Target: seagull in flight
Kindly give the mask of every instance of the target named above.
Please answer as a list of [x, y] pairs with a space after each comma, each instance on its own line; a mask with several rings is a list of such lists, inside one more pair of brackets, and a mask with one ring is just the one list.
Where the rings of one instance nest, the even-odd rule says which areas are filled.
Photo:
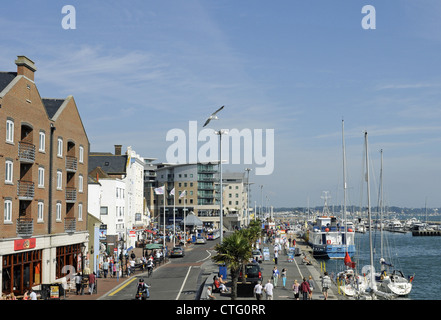
[[212, 120], [218, 120], [218, 117], [215, 115], [225, 107], [223, 106], [222, 106], [211, 115], [210, 116], [206, 121], [204, 125], [202, 126], [204, 127]]

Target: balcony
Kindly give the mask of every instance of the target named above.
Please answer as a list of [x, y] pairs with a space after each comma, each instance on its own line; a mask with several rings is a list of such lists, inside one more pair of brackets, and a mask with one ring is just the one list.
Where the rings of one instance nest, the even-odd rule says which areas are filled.
[[66, 233], [74, 233], [76, 230], [76, 218], [74, 218], [66, 217], [64, 220], [64, 228]]
[[18, 157], [20, 162], [30, 163], [34, 163], [35, 159], [35, 145], [27, 142], [20, 141], [18, 144]]
[[65, 198], [67, 203], [75, 203], [77, 199], [77, 192], [76, 188], [70, 187], [66, 187], [66, 198]]
[[33, 234], [34, 228], [33, 223], [33, 219], [31, 218], [27, 218], [21, 217], [17, 219], [16, 226], [16, 230], [17, 236], [25, 238], [31, 237]]
[[69, 172], [75, 172], [77, 171], [78, 161], [76, 157], [68, 156], [66, 156], [66, 171]]
[[34, 182], [18, 180], [17, 189], [17, 194], [19, 198], [19, 200], [32, 200], [34, 197], [35, 188], [34, 186]]

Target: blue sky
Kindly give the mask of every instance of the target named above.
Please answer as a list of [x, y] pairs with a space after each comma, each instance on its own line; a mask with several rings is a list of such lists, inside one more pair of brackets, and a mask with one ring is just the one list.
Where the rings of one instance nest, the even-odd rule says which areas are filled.
[[[36, 82], [42, 97], [62, 98], [72, 94], [77, 102], [93, 151], [113, 151], [114, 144], [131, 145], [140, 155], [166, 161], [166, 152], [171, 143], [166, 141], [166, 133], [175, 127], [188, 131], [189, 121], [197, 121], [200, 130], [207, 116], [221, 105], [226, 106], [213, 128], [275, 129], [274, 172], [266, 176], [251, 175], [253, 193], [252, 202], [261, 200], [259, 185], [263, 185], [263, 197], [273, 206], [306, 206], [308, 199], [311, 206], [322, 204], [322, 190], [330, 191], [331, 204], [342, 204], [342, 168], [341, 119], [345, 119], [349, 204], [366, 203], [361, 198], [364, 129], [369, 135], [372, 165], [372, 192], [375, 204], [378, 185], [380, 149], [384, 149], [384, 181], [386, 204], [411, 207], [424, 207], [426, 198], [429, 207], [441, 207], [441, 61], [441, 2], [425, 0], [262, 1], [203, 0], [173, 1], [26, 1], [3, 3], [0, 15], [1, 40], [0, 71], [14, 71], [16, 55], [26, 55], [37, 64]], [[361, 27], [362, 7], [368, 4], [376, 8], [376, 30], [365, 30]], [[73, 5], [76, 10], [76, 30], [66, 30], [61, 27], [63, 5]], [[243, 171], [249, 164], [224, 166], [224, 171]]]

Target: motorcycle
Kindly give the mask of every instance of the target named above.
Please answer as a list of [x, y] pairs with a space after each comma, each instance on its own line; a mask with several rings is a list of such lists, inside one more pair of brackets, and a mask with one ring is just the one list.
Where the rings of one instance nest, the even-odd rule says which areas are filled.
[[142, 286], [140, 285], [138, 286], [137, 291], [135, 297], [136, 300], [147, 300], [145, 299], [149, 298], [149, 291], [148, 289], [150, 286], [146, 284], [142, 285]]

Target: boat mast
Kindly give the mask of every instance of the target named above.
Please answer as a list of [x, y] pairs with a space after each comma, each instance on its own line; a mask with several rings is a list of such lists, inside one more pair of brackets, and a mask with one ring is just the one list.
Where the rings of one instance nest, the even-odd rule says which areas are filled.
[[383, 149], [380, 150], [381, 156], [381, 160], [380, 179], [380, 186], [381, 190], [380, 197], [380, 239], [381, 249], [380, 247], [381, 258], [384, 258], [383, 245], [383, 199]]
[[348, 252], [347, 239], [347, 230], [346, 209], [346, 191], [347, 187], [346, 182], [346, 168], [345, 157], [346, 159], [345, 150], [344, 129], [344, 120], [342, 120], [342, 140], [343, 160], [343, 188], [344, 193], [343, 210], [344, 229], [345, 239], [345, 244], [346, 252]]
[[369, 166], [368, 145], [368, 134], [366, 130], [365, 133], [365, 137], [366, 169], [367, 193], [367, 207], [368, 215], [369, 235], [370, 257], [370, 265], [371, 283], [371, 287], [375, 290], [374, 286], [375, 284], [374, 272], [373, 253], [373, 245], [372, 236], [371, 215], [370, 194], [369, 170]]

